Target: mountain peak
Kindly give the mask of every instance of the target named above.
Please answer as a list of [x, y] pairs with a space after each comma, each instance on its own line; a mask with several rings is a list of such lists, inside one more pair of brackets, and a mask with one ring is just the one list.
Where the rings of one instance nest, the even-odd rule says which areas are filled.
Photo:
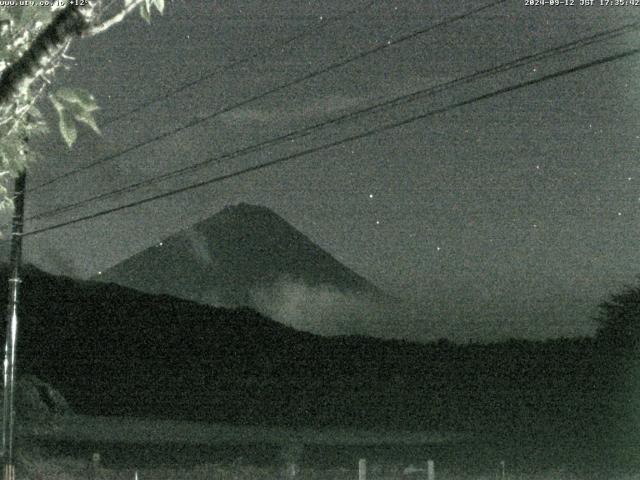
[[[160, 244], [143, 251], [104, 272], [96, 280], [115, 283], [153, 294], [167, 294], [210, 305], [231, 307], [248, 306], [279, 320], [278, 313], [286, 309], [288, 320], [311, 314], [314, 309], [333, 312], [344, 305], [348, 296], [359, 295], [371, 299], [387, 299], [386, 295], [368, 281], [342, 264], [273, 211], [263, 206], [241, 203], [227, 207], [210, 217], [163, 240]], [[287, 321], [294, 329], [301, 326]], [[342, 333], [353, 333], [348, 328]]]
[[220, 213], [248, 214], [266, 214], [274, 216], [277, 216], [273, 211], [266, 207], [258, 205], [250, 204], [245, 202], [241, 202], [233, 205], [228, 205], [224, 207]]
[[274, 231], [285, 230], [293, 230], [302, 235], [293, 227], [280, 216], [266, 207], [242, 202], [234, 205], [227, 205], [218, 213], [191, 227], [185, 230], [196, 229], [201, 230], [208, 225], [212, 223], [217, 225], [221, 222], [237, 222], [251, 228], [262, 227], [270, 228]]

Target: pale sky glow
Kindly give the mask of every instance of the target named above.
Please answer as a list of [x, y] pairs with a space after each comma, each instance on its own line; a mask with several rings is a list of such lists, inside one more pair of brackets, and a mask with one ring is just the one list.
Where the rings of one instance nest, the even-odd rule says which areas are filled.
[[[637, 240], [640, 228], [638, 136], [640, 129], [640, 96], [635, 88], [640, 57], [633, 56], [473, 103], [429, 118], [174, 197], [28, 239], [24, 252], [28, 259], [52, 271], [87, 278], [145, 248], [161, 245], [166, 236], [214, 214], [226, 205], [246, 202], [269, 207], [339, 260], [394, 296], [413, 300], [431, 316], [440, 335], [464, 339], [469, 328], [481, 338], [570, 336], [593, 333], [595, 306], [610, 292], [634, 280], [640, 268]], [[102, 109], [98, 124], [210, 72], [212, 77], [103, 129], [102, 137], [83, 129], [77, 146], [70, 152], [55, 135], [45, 147], [43, 161], [33, 169], [28, 183], [36, 184], [60, 172], [75, 168], [341, 60], [478, 6], [478, 2], [383, 1], [305, 2], [278, 0], [271, 3], [194, 0], [168, 3], [164, 17], [154, 17], [151, 26], [133, 18], [109, 34], [77, 43], [70, 53], [78, 60], [59, 80], [93, 91]], [[514, 0], [295, 85], [163, 139], [27, 197], [27, 214], [70, 203], [260, 142], [384, 100], [447, 81], [637, 20], [640, 10], [596, 7], [532, 8]], [[314, 133], [115, 198], [80, 211], [89, 213], [310, 148], [621, 51], [637, 46], [637, 34], [627, 34], [452, 88], [432, 96]], [[321, 23], [327, 28], [268, 51], [265, 47]], [[355, 9], [359, 12], [335, 23], [328, 20]], [[231, 63], [254, 53], [255, 58], [231, 69]], [[37, 226], [73, 217], [69, 214]]]

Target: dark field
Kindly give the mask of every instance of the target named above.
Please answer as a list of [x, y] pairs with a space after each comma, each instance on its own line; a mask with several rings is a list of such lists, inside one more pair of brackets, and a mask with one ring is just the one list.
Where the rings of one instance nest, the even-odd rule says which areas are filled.
[[221, 478], [222, 472], [234, 472], [234, 479], [253, 471], [248, 478], [282, 478], [287, 464], [294, 463], [298, 466], [297, 478], [357, 478], [358, 459], [367, 458], [369, 479], [426, 479], [426, 472], [404, 472], [407, 467], [426, 468], [427, 460], [433, 459], [436, 466], [436, 478], [501, 478], [501, 461], [505, 462], [505, 478], [575, 479], [640, 478], [633, 473], [640, 471], [632, 461], [633, 451], [619, 452], [615, 456], [584, 448], [579, 442], [558, 444], [551, 439], [518, 439], [478, 438], [473, 440], [448, 445], [408, 444], [399, 443], [358, 445], [241, 443], [209, 445], [167, 442], [153, 443], [99, 442], [62, 440], [30, 440], [44, 459], [67, 458], [87, 467], [94, 452], [99, 452], [105, 472], [154, 472], [156, 476], [160, 471], [183, 472], [185, 476], [176, 478], [191, 478], [193, 471], [208, 469], [219, 473], [209, 478]]

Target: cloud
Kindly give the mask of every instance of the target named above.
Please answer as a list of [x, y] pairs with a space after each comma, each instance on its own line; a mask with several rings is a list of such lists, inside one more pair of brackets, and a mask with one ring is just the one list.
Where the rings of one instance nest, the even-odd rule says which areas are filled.
[[392, 304], [388, 301], [376, 299], [367, 295], [350, 292], [343, 292], [334, 286], [325, 284], [316, 286], [311, 286], [287, 276], [283, 276], [275, 283], [267, 287], [254, 288], [251, 292], [251, 299], [256, 309], [273, 319], [296, 329], [322, 335], [366, 335], [385, 338], [411, 338], [412, 333], [418, 314], [408, 306], [399, 302]]
[[360, 104], [365, 100], [364, 98], [354, 97], [336, 94], [332, 94], [317, 98], [301, 103], [294, 100], [288, 103], [286, 107], [281, 105], [275, 105], [271, 107], [253, 108], [237, 108], [223, 114], [220, 118], [224, 121], [231, 123], [257, 123], [261, 124], [288, 121], [298, 121], [306, 119], [315, 119], [324, 118], [326, 115], [340, 112]]
[[236, 123], [240, 122], [245, 123], [265, 123], [273, 121], [275, 117], [275, 112], [264, 109], [241, 108], [243, 109], [235, 109], [225, 113], [221, 117], [221, 119], [230, 123]]

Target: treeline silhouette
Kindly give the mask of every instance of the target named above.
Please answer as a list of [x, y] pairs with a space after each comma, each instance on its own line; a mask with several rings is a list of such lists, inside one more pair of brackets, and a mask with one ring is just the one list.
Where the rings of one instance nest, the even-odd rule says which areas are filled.
[[[640, 288], [614, 297], [602, 307], [601, 327], [595, 338], [572, 338], [543, 341], [513, 340], [498, 343], [457, 345], [446, 340], [425, 344], [360, 337], [321, 337], [288, 328], [248, 309], [219, 309], [165, 296], [154, 296], [110, 284], [79, 281], [50, 275], [28, 266], [23, 284], [18, 354], [18, 372], [34, 374], [60, 390], [76, 412], [97, 415], [127, 415], [239, 423], [372, 428], [462, 430], [498, 438], [507, 443], [517, 438], [563, 439], [603, 455], [611, 450], [628, 456], [640, 438], [636, 427], [640, 412], [640, 365], [637, 359], [640, 313]], [[5, 288], [7, 270], [2, 271]]]

